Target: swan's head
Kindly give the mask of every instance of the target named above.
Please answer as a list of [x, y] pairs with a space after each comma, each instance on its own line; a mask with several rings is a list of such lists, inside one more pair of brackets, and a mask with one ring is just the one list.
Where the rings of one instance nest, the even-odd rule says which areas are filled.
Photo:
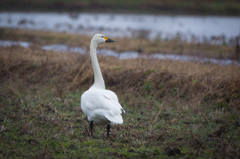
[[107, 42], [114, 42], [114, 40], [112, 40], [106, 37], [105, 35], [101, 34], [95, 34], [92, 39], [92, 42], [96, 43], [97, 45]]

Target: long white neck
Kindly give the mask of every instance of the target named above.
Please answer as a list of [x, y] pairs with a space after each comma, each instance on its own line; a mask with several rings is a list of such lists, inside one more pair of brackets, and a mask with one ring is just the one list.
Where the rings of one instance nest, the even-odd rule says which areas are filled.
[[104, 81], [99, 65], [97, 57], [96, 50], [98, 45], [95, 42], [91, 41], [90, 49], [90, 53], [92, 64], [93, 69], [94, 73], [94, 83], [92, 87], [96, 87], [98, 88], [105, 89], [105, 85]]

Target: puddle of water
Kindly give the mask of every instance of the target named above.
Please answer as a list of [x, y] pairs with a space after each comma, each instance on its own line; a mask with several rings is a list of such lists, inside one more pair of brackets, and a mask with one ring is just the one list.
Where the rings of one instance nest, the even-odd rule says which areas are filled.
[[[233, 64], [233, 60], [226, 59], [220, 60], [222, 59], [207, 58], [194, 56], [182, 55], [161, 54], [159, 53], [148, 55], [140, 54], [137, 52], [131, 51], [118, 53], [114, 51], [106, 49], [98, 49], [97, 52], [98, 54], [106, 56], [112, 56], [117, 57], [120, 59], [132, 59], [137, 58], [162, 59], [167, 59], [179, 61], [186, 61], [202, 63], [212, 63], [222, 65], [229, 65]], [[41, 48], [45, 50], [50, 50], [62, 52], [76, 52], [82, 54], [83, 54], [87, 53], [86, 49], [81, 47], [70, 47], [65, 45], [59, 44], [56, 44], [52, 45], [46, 45]], [[28, 42], [16, 41], [0, 40], [0, 46], [1, 46], [5, 47], [15, 45], [19, 45], [23, 47], [29, 47], [33, 44]], [[240, 62], [235, 61], [235, 64], [240, 66]]]
[[19, 45], [23, 47], [29, 47], [31, 44], [32, 43], [26, 42], [19, 41], [21, 42], [17, 41], [12, 41], [4, 40], [0, 40], [0, 46], [4, 46], [5, 47], [15, 45]]
[[28, 13], [20, 12], [0, 12], [0, 27], [6, 27], [39, 30], [49, 30], [62, 32], [64, 31], [74, 33], [92, 35], [99, 32], [114, 37], [132, 37], [137, 38], [142, 37], [152, 39], [167, 39], [178, 38], [189, 41], [195, 40], [195, 42], [204, 42], [213, 43], [218, 36], [222, 34], [217, 43], [233, 43], [235, 36], [239, 35], [240, 31], [240, 17], [222, 16], [181, 16], [159, 15], [121, 14], [86, 13], [44, 13], [32, 12]]
[[71, 47], [61, 44], [54, 44], [52, 45], [46, 45], [42, 47], [44, 50], [51, 50], [63, 52], [68, 52], [66, 51], [71, 52], [77, 52], [82, 54], [86, 53], [86, 49], [85, 49], [81, 47]]

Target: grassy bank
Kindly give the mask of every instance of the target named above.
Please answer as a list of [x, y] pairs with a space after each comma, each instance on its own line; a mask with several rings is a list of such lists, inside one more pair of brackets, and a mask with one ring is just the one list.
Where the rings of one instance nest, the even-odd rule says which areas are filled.
[[83, 1], [73, 0], [68, 1], [66, 0], [43, 0], [39, 1], [23, 0], [2, 0], [1, 4], [0, 9], [6, 11], [12, 10], [14, 11], [18, 10], [23, 11], [64, 11], [91, 12], [120, 12], [127, 13], [125, 12], [138, 13], [155, 13], [160, 14], [164, 13], [171, 14], [200, 14], [231, 15], [240, 15], [240, 3], [236, 0], [213, 0], [209, 1], [205, 0], [201, 1], [200, 5], [197, 0], [190, 0], [192, 1], [184, 0], [177, 0], [179, 1], [171, 0], [165, 1], [147, 0], [128, 0], [127, 2], [123, 1], [96, 0], [81, 0]]
[[[165, 54], [186, 55], [204, 57], [214, 58], [221, 59], [240, 59], [240, 54], [236, 55], [235, 50], [235, 46], [231, 46], [223, 44], [224, 45], [215, 45], [209, 44], [180, 41], [176, 38], [172, 40], [155, 40], [151, 41], [145, 38], [132, 39], [130, 38], [114, 38], [116, 43], [109, 45], [103, 45], [98, 48], [105, 48], [113, 50], [117, 52], [132, 51], [136, 51], [141, 53], [149, 54], [160, 53]], [[41, 47], [42, 45], [57, 44], [64, 44], [70, 46], [78, 46], [83, 47], [88, 49], [90, 44], [91, 37], [82, 35], [65, 33], [52, 32], [42, 31], [28, 30], [14, 29], [4, 28], [0, 28], [0, 38], [4, 40], [23, 41], [32, 42], [35, 47]], [[111, 39], [110, 35], [105, 35], [110, 37]]]
[[93, 82], [93, 74], [89, 56], [72, 53], [61, 53], [50, 51], [45, 51], [36, 47], [28, 48], [22, 48], [18, 46], [12, 47], [0, 47], [0, 127], [0, 139], [0, 154], [2, 158], [111, 158], [222, 158], [238, 158], [240, 153], [239, 133], [240, 127], [239, 108], [240, 100], [240, 70], [238, 66], [223, 66], [161, 60], [135, 59], [127, 60], [120, 60], [116, 58], [99, 56], [99, 62], [107, 87], [117, 93], [121, 104], [126, 111], [123, 115], [124, 124], [112, 126], [110, 137], [106, 139], [106, 128], [101, 126], [95, 126], [94, 137], [89, 136], [88, 122], [80, 107], [80, 97], [83, 92], [90, 87]]

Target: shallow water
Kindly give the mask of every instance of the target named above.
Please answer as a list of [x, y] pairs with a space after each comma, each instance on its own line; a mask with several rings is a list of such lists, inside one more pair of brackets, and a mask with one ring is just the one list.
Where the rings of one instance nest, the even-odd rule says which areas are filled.
[[[186, 61], [202, 63], [211, 63], [221, 65], [229, 65], [233, 64], [233, 60], [225, 59], [206, 58], [194, 56], [180, 55], [163, 54], [159, 53], [148, 55], [140, 54], [137, 52], [131, 51], [118, 53], [114, 51], [106, 49], [98, 49], [96, 53], [101, 55], [108, 56], [112, 56], [116, 57], [120, 59], [130, 59], [139, 58], [158, 59], [167, 59], [181, 61]], [[76, 52], [82, 54], [83, 54], [87, 53], [86, 49], [81, 47], [71, 47], [61, 44], [54, 44], [52, 45], [48, 45], [42, 46], [42, 49], [47, 50], [52, 50], [62, 52]], [[29, 47], [33, 44], [28, 42], [16, 41], [0, 40], [0, 46], [6, 47], [9, 46], [15, 45], [19, 45], [23, 47]], [[240, 62], [235, 61], [235, 65], [239, 65], [240, 67]]]
[[222, 16], [182, 16], [160, 15], [123, 14], [114, 14], [92, 13], [44, 13], [32, 12], [28, 13], [20, 12], [0, 12], [0, 27], [5, 27], [40, 30], [48, 30], [62, 32], [68, 32], [82, 34], [86, 34], [91, 36], [96, 33], [102, 33], [111, 37], [121, 37], [119, 38], [128, 37], [138, 38], [140, 37], [152, 39], [169, 39], [178, 38], [189, 41], [213, 43], [218, 36], [221, 35], [217, 43], [233, 43], [235, 36], [239, 35], [240, 31], [240, 17]]

